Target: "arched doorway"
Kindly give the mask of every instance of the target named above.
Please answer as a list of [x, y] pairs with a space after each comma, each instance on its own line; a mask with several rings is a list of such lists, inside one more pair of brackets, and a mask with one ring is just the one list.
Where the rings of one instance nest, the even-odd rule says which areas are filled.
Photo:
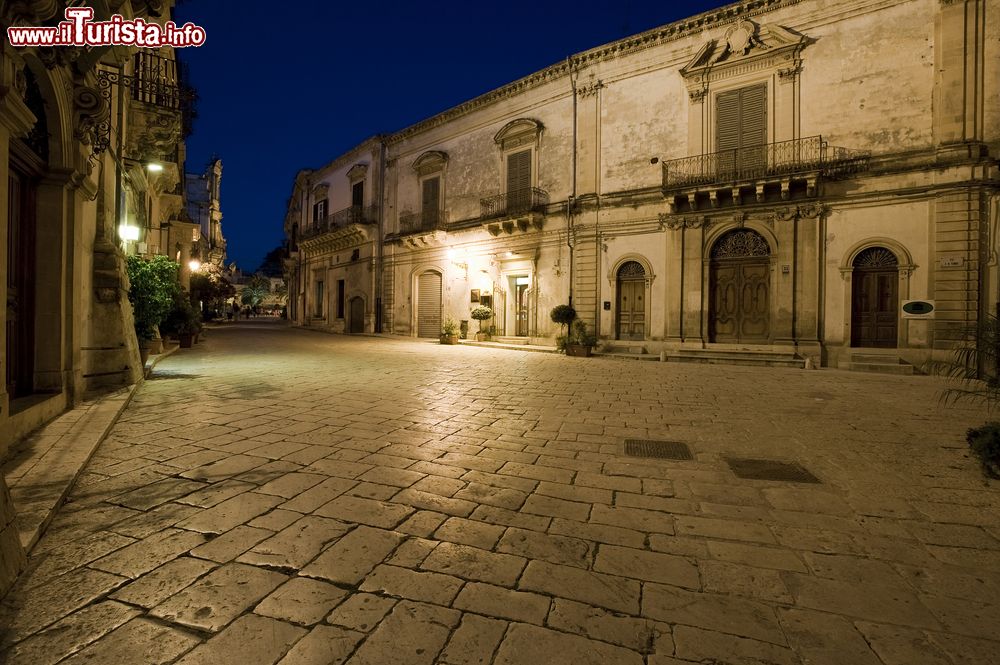
[[441, 333], [442, 320], [441, 315], [442, 275], [435, 271], [426, 271], [418, 276], [417, 283], [417, 309], [416, 314], [417, 336], [423, 338], [438, 338]]
[[894, 348], [897, 344], [899, 309], [898, 297], [899, 267], [897, 256], [886, 247], [870, 247], [857, 254], [852, 264], [851, 346], [858, 347]]
[[354, 334], [364, 332], [364, 299], [360, 296], [355, 296], [349, 300], [349, 328], [348, 332]]
[[616, 337], [620, 340], [645, 340], [646, 275], [643, 267], [638, 261], [627, 261], [619, 269], [617, 273], [617, 300], [616, 323]]
[[710, 271], [710, 287], [709, 338], [710, 342], [767, 343], [770, 336], [770, 308], [769, 293], [771, 249], [765, 238], [755, 231], [748, 229], [738, 229], [724, 234], [714, 245], [711, 252]]

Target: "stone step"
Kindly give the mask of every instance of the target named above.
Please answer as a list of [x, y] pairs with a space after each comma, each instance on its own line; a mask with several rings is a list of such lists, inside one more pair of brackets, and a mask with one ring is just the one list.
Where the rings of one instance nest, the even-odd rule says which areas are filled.
[[628, 343], [619, 341], [617, 342], [613, 342], [606, 345], [607, 353], [618, 354], [633, 354], [637, 355], [648, 354], [647, 348], [641, 343]]
[[853, 371], [867, 372], [902, 375], [912, 375], [914, 371], [913, 365], [899, 363], [895, 364], [883, 363], [868, 363], [850, 362], [848, 363], [840, 363], [838, 368]]
[[498, 336], [493, 336], [491, 341], [502, 344], [513, 345], [528, 345], [530, 339], [526, 337]]
[[805, 369], [805, 359], [797, 357], [794, 353], [760, 352], [709, 351], [705, 350], [682, 350], [666, 352], [666, 359], [671, 362], [680, 362], [714, 364], [727, 364], [751, 366], [785, 367], [801, 369]]

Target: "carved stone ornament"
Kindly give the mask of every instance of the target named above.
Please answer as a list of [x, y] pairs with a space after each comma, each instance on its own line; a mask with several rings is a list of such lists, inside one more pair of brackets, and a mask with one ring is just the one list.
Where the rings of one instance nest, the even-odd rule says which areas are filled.
[[583, 85], [577, 87], [577, 94], [582, 98], [596, 95], [598, 91], [604, 87], [603, 82], [599, 79], [593, 80], [587, 84]]
[[707, 87], [702, 86], [688, 91], [690, 99], [692, 103], [702, 103], [708, 92]]
[[152, 112], [143, 112], [145, 122], [143, 127], [137, 122], [133, 121], [133, 125], [136, 129], [129, 142], [129, 148], [130, 156], [138, 160], [154, 159], [167, 162], [181, 140], [182, 130], [181, 118], [175, 111], [158, 111]]
[[783, 221], [789, 221], [795, 219], [798, 215], [798, 208], [794, 205], [789, 207], [780, 208], [775, 211], [776, 219]]
[[814, 219], [828, 212], [828, 207], [817, 203], [810, 203], [798, 207], [798, 209], [800, 214], [804, 217]]
[[38, 57], [47, 69], [54, 69], [58, 67], [73, 65], [85, 52], [82, 47], [70, 46], [59, 46], [57, 47], [38, 47], [37, 52]]
[[743, 20], [728, 29], [725, 34], [724, 38], [729, 51], [734, 54], [745, 55], [753, 48], [758, 47], [765, 49], [770, 48], [757, 37], [757, 26], [752, 22], [748, 20]]
[[73, 91], [74, 125], [74, 137], [83, 144], [97, 146], [99, 142], [99, 127], [104, 123], [108, 123], [110, 116], [110, 105], [96, 89], [83, 85], [77, 85]]
[[61, 3], [57, 0], [8, 0], [0, 4], [0, 21], [7, 26], [38, 26], [56, 16], [60, 9]]

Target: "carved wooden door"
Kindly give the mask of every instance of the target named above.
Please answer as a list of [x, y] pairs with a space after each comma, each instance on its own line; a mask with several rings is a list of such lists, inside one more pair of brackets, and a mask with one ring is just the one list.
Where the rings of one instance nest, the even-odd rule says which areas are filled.
[[767, 343], [770, 337], [770, 308], [769, 291], [770, 275], [769, 246], [764, 238], [752, 230], [738, 230], [725, 235], [713, 247], [710, 271], [710, 285], [709, 340], [713, 342], [736, 343]]
[[617, 316], [617, 340], [645, 340], [645, 312], [646, 308], [645, 279], [645, 271], [641, 264], [634, 261], [630, 261], [621, 266], [618, 273], [617, 291], [618, 295], [616, 312]]
[[852, 278], [852, 346], [859, 347], [892, 348], [897, 347], [898, 321], [898, 263], [895, 256], [888, 249], [877, 247], [863, 251], [855, 260]]

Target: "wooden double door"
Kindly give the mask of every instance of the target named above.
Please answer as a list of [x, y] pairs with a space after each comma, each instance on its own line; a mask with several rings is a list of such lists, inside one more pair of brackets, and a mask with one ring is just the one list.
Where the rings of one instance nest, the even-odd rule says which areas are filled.
[[620, 340], [645, 340], [646, 310], [646, 280], [645, 269], [637, 261], [629, 261], [620, 268], [617, 274], [616, 338]]
[[711, 305], [709, 330], [710, 341], [725, 343], [768, 343], [770, 335], [770, 264], [768, 258], [747, 257], [713, 261], [711, 268], [711, 284], [710, 291]]
[[898, 323], [898, 292], [897, 288], [899, 279], [897, 270], [855, 270], [852, 277], [852, 316], [851, 327], [853, 347], [893, 348], [897, 347]]

